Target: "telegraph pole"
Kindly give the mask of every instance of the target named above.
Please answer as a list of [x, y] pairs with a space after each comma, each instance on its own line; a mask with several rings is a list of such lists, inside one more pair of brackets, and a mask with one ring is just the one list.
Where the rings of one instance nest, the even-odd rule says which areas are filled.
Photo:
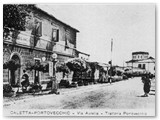
[[[112, 76], [112, 54], [113, 44], [113, 37], [111, 40], [111, 56], [110, 69], [110, 76]], [[110, 85], [112, 82], [112, 77], [110, 79]]]
[[113, 44], [113, 37], [111, 40], [111, 68], [112, 66], [112, 56]]

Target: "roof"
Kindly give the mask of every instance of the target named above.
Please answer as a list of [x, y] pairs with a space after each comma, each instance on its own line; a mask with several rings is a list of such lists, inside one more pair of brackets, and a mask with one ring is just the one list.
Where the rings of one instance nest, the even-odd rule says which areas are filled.
[[49, 16], [55, 20], [70, 28], [76, 31], [77, 32], [79, 32], [79, 30], [78, 30], [75, 28], [74, 28], [67, 24], [54, 17], [54, 16], [46, 11], [35, 5], [34, 4], [34, 8], [40, 11]]
[[126, 63], [131, 63], [139, 61], [137, 60], [128, 60], [130, 61], [126, 61]]
[[77, 50], [77, 52], [85, 55], [90, 56], [90, 54], [85, 53]]
[[149, 59], [138, 60], [134, 60], [126, 61], [126, 63], [133, 63], [137, 62], [140, 63], [155, 63], [155, 59], [152, 57], [147, 58]]
[[140, 51], [136, 52], [132, 52], [132, 55], [137, 54], [150, 54], [147, 52]]
[[102, 63], [98, 62], [98, 65], [104, 67], [108, 67], [111, 66], [105, 63]]
[[147, 59], [138, 61], [140, 63], [155, 63], [155, 60], [153, 59]]

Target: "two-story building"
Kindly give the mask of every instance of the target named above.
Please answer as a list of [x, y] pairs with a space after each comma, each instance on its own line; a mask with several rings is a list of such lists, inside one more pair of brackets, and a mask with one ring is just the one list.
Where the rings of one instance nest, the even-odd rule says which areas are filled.
[[[10, 35], [7, 37], [3, 36], [3, 63], [8, 62], [6, 61], [13, 60], [21, 66], [19, 68], [15, 70], [3, 69], [3, 80], [4, 84], [7, 83], [14, 85], [21, 82], [21, 77], [23, 73], [23, 70], [26, 69], [26, 64], [33, 62], [35, 62], [33, 63], [45, 61], [47, 63], [51, 62], [51, 57], [53, 53], [56, 53], [57, 55], [58, 62], [63, 62], [70, 58], [72, 58], [77, 57], [76, 46], [76, 35], [79, 31], [78, 30], [63, 22], [54, 17], [54, 16], [39, 8], [35, 5], [34, 7], [30, 8], [30, 16], [26, 16], [26, 21], [25, 30], [23, 31], [18, 31], [17, 34], [18, 34], [16, 38], [17, 39], [13, 38], [13, 34], [15, 34], [15, 31], [10, 31]], [[44, 83], [49, 80], [49, 72], [44, 73], [40, 71], [36, 70], [28, 70], [29, 78], [30, 82], [34, 82], [37, 81], [41, 84], [42, 83]], [[4, 28], [7, 29], [12, 29], [10, 28]]]

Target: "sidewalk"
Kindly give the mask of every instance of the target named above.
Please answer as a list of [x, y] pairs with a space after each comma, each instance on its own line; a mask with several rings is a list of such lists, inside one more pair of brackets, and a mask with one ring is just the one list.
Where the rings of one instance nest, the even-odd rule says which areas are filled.
[[[14, 102], [20, 100], [28, 99], [37, 97], [38, 98], [44, 96], [55, 95], [57, 94], [50, 94], [48, 93], [52, 90], [50, 89], [43, 89], [42, 92], [30, 93], [24, 93], [20, 91], [21, 92], [19, 92], [15, 95], [11, 97], [3, 97], [3, 102], [5, 103]], [[109, 83], [105, 83], [101, 84], [100, 83], [98, 84], [94, 84], [85, 86], [81, 86], [70, 88], [61, 88], [57, 90], [60, 92], [60, 96], [62, 94], [64, 94], [68, 92], [74, 92], [80, 89], [90, 89], [94, 86], [95, 87], [102, 86], [107, 84], [110, 85]]]
[[[42, 92], [32, 93], [27, 93], [19, 92], [16, 96], [10, 97], [3, 97], [3, 102], [5, 103], [14, 102], [20, 100], [29, 99], [34, 98], [34, 100], [36, 96], [38, 98], [41, 97], [45, 96], [44, 97], [47, 95], [48, 96], [53, 95], [57, 95], [55, 94], [47, 94], [51, 91], [50, 89], [46, 90], [48, 89], [43, 89]], [[100, 87], [107, 86], [111, 86], [117, 83], [111, 83], [113, 84], [107, 83], [102, 83], [104, 84], [99, 83], [98, 84], [94, 84], [85, 86], [80, 86], [73, 88], [61, 88], [57, 90], [60, 92], [60, 95], [67, 94], [68, 92], [70, 93], [75, 92], [80, 89], [82, 89], [82, 93], [84, 89], [85, 91], [86, 89], [86, 91], [93, 88], [94, 87]], [[151, 87], [150, 95], [151, 94], [153, 94], [153, 92], [155, 96], [155, 79], [154, 79], [150, 82], [152, 82]]]

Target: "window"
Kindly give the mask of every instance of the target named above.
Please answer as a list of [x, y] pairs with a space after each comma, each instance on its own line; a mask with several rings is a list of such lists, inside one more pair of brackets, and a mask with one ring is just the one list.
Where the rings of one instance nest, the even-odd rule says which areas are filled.
[[68, 35], [65, 31], [65, 50], [68, 49], [69, 49], [69, 43], [68, 39]]
[[138, 68], [141, 68], [141, 64], [138, 64]]
[[42, 22], [37, 22], [36, 31], [37, 29], [37, 34], [39, 37], [42, 36]]
[[57, 29], [52, 29], [52, 41], [57, 42], [59, 41], [59, 30]]
[[143, 64], [143, 69], [145, 69], [145, 64]]
[[133, 59], [135, 59], [135, 56], [133, 56]]

